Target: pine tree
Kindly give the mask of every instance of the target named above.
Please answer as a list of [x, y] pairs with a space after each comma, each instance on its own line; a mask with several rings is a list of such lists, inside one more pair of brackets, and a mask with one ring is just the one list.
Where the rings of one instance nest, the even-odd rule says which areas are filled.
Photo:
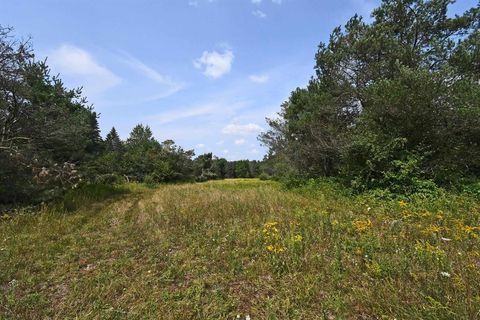
[[107, 152], [111, 152], [122, 153], [123, 151], [123, 145], [121, 140], [115, 128], [113, 127], [107, 135], [105, 141], [105, 147]]

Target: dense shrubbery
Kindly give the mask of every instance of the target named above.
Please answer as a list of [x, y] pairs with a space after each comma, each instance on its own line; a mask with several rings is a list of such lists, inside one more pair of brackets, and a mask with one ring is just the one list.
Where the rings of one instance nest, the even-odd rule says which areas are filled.
[[365, 23], [361, 17], [355, 16], [342, 28], [335, 28], [328, 44], [320, 44], [316, 57], [316, 78], [312, 79], [307, 88], [295, 90], [284, 104], [278, 118], [269, 120], [270, 130], [260, 137], [261, 141], [270, 148], [269, 160], [277, 175], [306, 177], [333, 176], [341, 177], [357, 191], [381, 189], [396, 193], [434, 192], [437, 186], [456, 187], [466, 177], [478, 178], [480, 174], [480, 54], [479, 7], [473, 8], [460, 16], [448, 17], [447, 8], [452, 1], [438, 0], [384, 0], [379, 8], [374, 10], [371, 24]]

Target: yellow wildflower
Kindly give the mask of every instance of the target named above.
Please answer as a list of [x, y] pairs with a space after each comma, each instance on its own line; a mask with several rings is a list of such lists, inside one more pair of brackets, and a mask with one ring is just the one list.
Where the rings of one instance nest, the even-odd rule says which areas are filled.
[[466, 235], [472, 237], [470, 238], [475, 238], [475, 239], [479, 237], [479, 235], [474, 231], [479, 231], [480, 229], [480, 227], [475, 227], [466, 225], [464, 226], [463, 227], [463, 231]]
[[285, 251], [285, 248], [283, 246], [279, 245], [267, 245], [266, 248], [267, 251], [275, 253], [280, 253]]
[[363, 232], [370, 228], [371, 228], [372, 224], [371, 220], [369, 219], [365, 220], [355, 220], [353, 223], [353, 225], [357, 232]]
[[304, 238], [300, 235], [296, 235], [293, 237], [293, 241], [296, 242], [301, 242], [303, 239]]
[[398, 202], [400, 207], [403, 208], [407, 206], [407, 202], [403, 201], [405, 200], [401, 200]]
[[367, 268], [373, 275], [378, 276], [380, 275], [382, 271], [381, 267], [379, 263], [375, 261], [370, 262], [372, 263], [367, 263]]
[[457, 290], [464, 291], [466, 290], [466, 286], [465, 283], [461, 277], [457, 275], [455, 275], [453, 279], [453, 285]]
[[422, 230], [422, 233], [428, 235], [432, 235], [440, 233], [442, 231], [447, 229], [447, 228], [436, 225], [432, 225]]

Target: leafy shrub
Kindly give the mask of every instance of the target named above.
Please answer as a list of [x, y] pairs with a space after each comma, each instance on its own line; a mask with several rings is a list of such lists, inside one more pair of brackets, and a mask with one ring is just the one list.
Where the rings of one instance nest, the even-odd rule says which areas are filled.
[[263, 172], [257, 177], [261, 180], [270, 180], [271, 178], [271, 176], [264, 172]]
[[477, 182], [473, 182], [466, 184], [463, 188], [463, 192], [464, 192], [475, 197], [480, 198], [480, 181], [475, 181]]
[[117, 174], [111, 173], [110, 174], [106, 174], [100, 175], [95, 178], [95, 183], [100, 184], [117, 184], [125, 182], [125, 178]]
[[155, 186], [158, 180], [154, 175], [146, 175], [143, 180], [144, 184], [151, 188]]
[[195, 178], [197, 179], [194, 179], [198, 182], [204, 182], [209, 180], [213, 180], [217, 179], [217, 175], [213, 172], [209, 170], [203, 170], [201, 175]]

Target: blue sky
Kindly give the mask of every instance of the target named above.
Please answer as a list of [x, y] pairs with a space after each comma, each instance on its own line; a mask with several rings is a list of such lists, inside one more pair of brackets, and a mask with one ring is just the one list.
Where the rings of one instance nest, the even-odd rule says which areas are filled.
[[[255, 137], [266, 128], [265, 117], [274, 115], [294, 88], [305, 85], [313, 74], [314, 55], [319, 42], [327, 40], [332, 29], [343, 23], [355, 13], [368, 17], [372, 9], [378, 5], [379, 0], [122, 0], [12, 0], [3, 2], [0, 12], [0, 24], [14, 27], [17, 37], [31, 36], [38, 59], [48, 58], [48, 63], [70, 87], [83, 86], [85, 94], [100, 114], [100, 125], [103, 136], [115, 125], [122, 138], [126, 138], [136, 123], [149, 124], [158, 140], [172, 139], [185, 148], [195, 148], [197, 155], [208, 151], [228, 159], [261, 159], [265, 152]], [[451, 9], [454, 13], [476, 5], [476, 0], [459, 0]]]

